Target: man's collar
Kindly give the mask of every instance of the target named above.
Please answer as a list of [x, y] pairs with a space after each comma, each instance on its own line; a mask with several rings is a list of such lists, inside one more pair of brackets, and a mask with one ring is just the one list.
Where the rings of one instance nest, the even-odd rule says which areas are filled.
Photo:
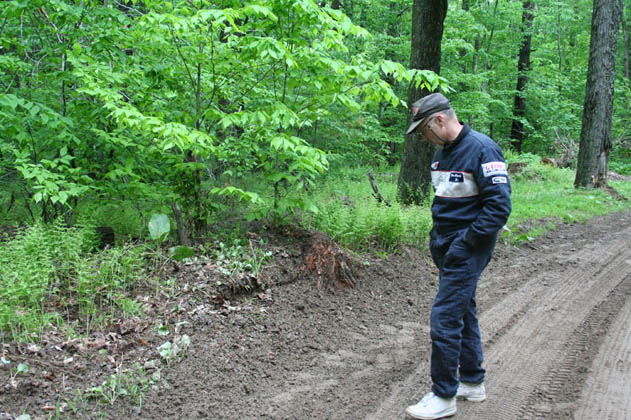
[[461, 141], [464, 137], [468, 135], [471, 130], [470, 126], [464, 122], [460, 122], [461, 125], [462, 123], [462, 128], [460, 132], [456, 138], [452, 141], [447, 143], [444, 147], [449, 148], [454, 147], [461, 142]]

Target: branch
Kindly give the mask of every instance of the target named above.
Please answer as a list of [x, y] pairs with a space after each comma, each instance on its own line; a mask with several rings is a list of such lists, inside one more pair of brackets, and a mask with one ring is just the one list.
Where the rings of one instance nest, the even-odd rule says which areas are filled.
[[4, 29], [5, 29], [8, 18], [6, 15], [3, 21], [2, 26], [0, 29], [0, 37], [4, 31]]
[[63, 44], [63, 40], [59, 33], [59, 29], [57, 27], [50, 19], [48, 15], [45, 11], [44, 8], [40, 7], [38, 10], [43, 14], [50, 25], [55, 29], [55, 33], [59, 42]]
[[190, 81], [193, 88], [195, 88], [195, 82], [193, 78], [187, 63], [182, 53], [178, 44], [177, 39], [174, 33], [173, 28], [174, 27], [170, 26], [170, 29], [177, 51], [183, 62]]
[[376, 198], [379, 203], [384, 202], [389, 208], [391, 205], [389, 201], [384, 199], [379, 191], [375, 181], [372, 169], [368, 172], [368, 177], [371, 185], [374, 192], [373, 196]]
[[397, 18], [398, 17], [400, 18], [403, 14], [409, 10], [409, 6], [406, 6], [401, 12], [397, 14]]

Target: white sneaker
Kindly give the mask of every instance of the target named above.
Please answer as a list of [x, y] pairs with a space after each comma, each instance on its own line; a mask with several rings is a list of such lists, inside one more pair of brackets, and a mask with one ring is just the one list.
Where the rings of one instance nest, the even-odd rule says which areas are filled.
[[416, 419], [422, 419], [429, 420], [438, 419], [455, 415], [456, 413], [456, 397], [448, 398], [443, 398], [436, 395], [432, 392], [429, 392], [416, 404], [407, 407], [406, 412], [408, 415]]
[[480, 402], [484, 401], [486, 398], [486, 394], [485, 387], [484, 383], [479, 384], [475, 384], [460, 382], [458, 389], [457, 388], [456, 398], [465, 399], [469, 401]]

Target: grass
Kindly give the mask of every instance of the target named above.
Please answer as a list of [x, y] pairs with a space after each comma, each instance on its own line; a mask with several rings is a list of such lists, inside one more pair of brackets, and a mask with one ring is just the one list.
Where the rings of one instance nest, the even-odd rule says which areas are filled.
[[390, 205], [379, 203], [374, 196], [367, 175], [370, 168], [360, 167], [341, 169], [338, 173], [329, 174], [319, 188], [312, 192], [312, 202], [318, 203], [319, 213], [305, 215], [303, 221], [307, 228], [325, 231], [336, 241], [348, 247], [360, 250], [375, 248], [391, 250], [404, 243], [422, 246], [431, 227], [431, 217], [427, 206], [405, 206], [397, 201], [397, 171], [387, 167], [375, 170], [375, 180], [382, 196]]
[[[318, 204], [319, 213], [305, 215], [303, 220], [306, 227], [327, 232], [335, 240], [353, 249], [364, 250], [373, 247], [390, 250], [405, 244], [425, 247], [431, 225], [430, 203], [419, 206], [404, 206], [396, 201], [398, 168], [378, 168], [375, 172], [376, 182], [384, 198], [391, 202], [391, 207], [378, 203], [374, 197], [367, 176], [369, 168], [342, 168], [336, 173], [329, 174], [319, 188], [313, 192], [312, 200]], [[575, 189], [573, 185], [575, 174], [573, 170], [554, 168], [540, 163], [537, 159], [527, 155], [528, 165], [522, 172], [511, 177], [513, 210], [504, 233], [508, 240], [515, 242], [533, 239], [554, 228], [556, 223], [574, 223], [584, 221], [596, 215], [611, 213], [630, 208], [631, 202], [617, 200], [605, 191], [598, 189]], [[631, 198], [631, 183], [620, 181], [609, 182], [622, 195]]]
[[[512, 198], [513, 210], [506, 226], [513, 232], [522, 232], [510, 239], [518, 241], [533, 239], [554, 228], [556, 223], [571, 223], [582, 222], [594, 216], [621, 211], [631, 207], [631, 202], [617, 199], [602, 189], [577, 189], [573, 186], [575, 174], [574, 170], [554, 168], [540, 163], [531, 163], [523, 172], [512, 177]], [[613, 181], [609, 183], [622, 195], [631, 198], [631, 183], [622, 181]], [[530, 226], [524, 229], [521, 225]], [[532, 223], [537, 220], [541, 223]]]
[[82, 320], [85, 331], [89, 332], [92, 327], [117, 314], [128, 315], [138, 313], [140, 309], [136, 303], [125, 296], [142, 277], [144, 255], [141, 247], [124, 246], [94, 253], [96, 238], [94, 229], [89, 226], [66, 228], [60, 220], [50, 225], [37, 223], [29, 227], [21, 228], [13, 239], [0, 243], [0, 330], [9, 334], [10, 339], [21, 341], [36, 341], [44, 328], [62, 324], [65, 319], [76, 317]]

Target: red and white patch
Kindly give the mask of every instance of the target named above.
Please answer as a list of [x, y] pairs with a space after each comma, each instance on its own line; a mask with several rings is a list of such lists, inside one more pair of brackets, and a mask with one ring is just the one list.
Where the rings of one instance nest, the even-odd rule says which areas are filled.
[[483, 172], [484, 176], [486, 177], [498, 175], [507, 175], [506, 164], [505, 162], [498, 161], [496, 162], [488, 162], [481, 165]]
[[433, 170], [437, 170], [439, 165], [439, 162], [438, 161], [431, 163], [431, 169]]

